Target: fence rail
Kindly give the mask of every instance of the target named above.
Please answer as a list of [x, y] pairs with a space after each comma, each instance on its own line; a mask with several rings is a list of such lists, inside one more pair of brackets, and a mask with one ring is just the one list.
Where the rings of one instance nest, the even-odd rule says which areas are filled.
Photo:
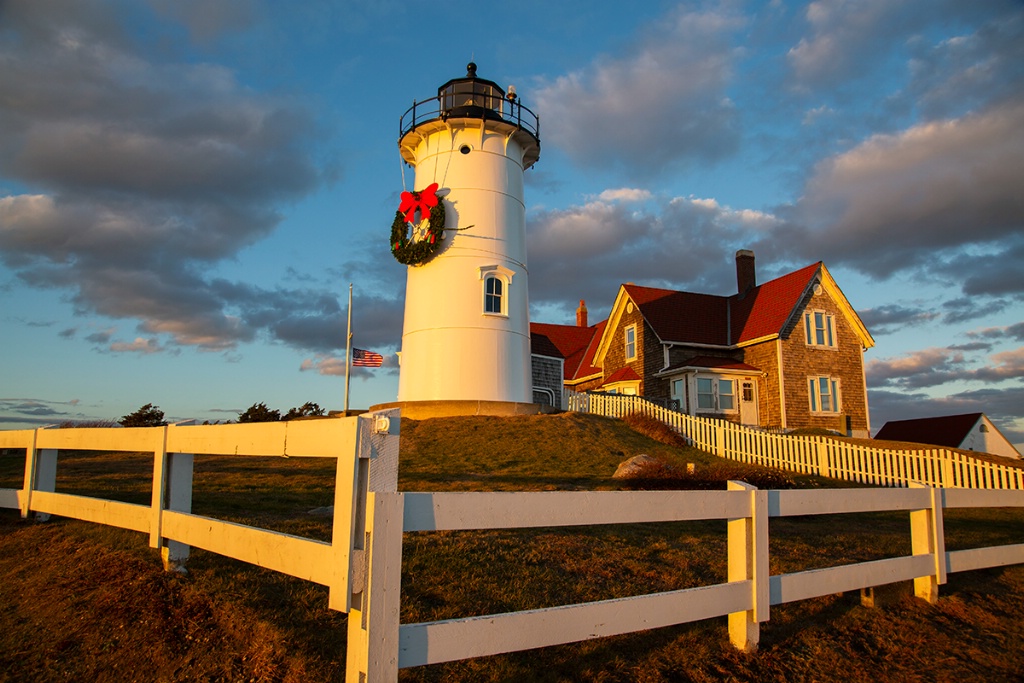
[[634, 413], [641, 413], [665, 423], [684, 436], [690, 445], [726, 458], [746, 463], [879, 486], [907, 487], [913, 481], [937, 487], [1024, 490], [1024, 469], [981, 460], [950, 449], [897, 450], [863, 445], [826, 437], [778, 434], [734, 424], [724, 420], [690, 415], [668, 409], [639, 396], [575, 393], [568, 397], [568, 410], [621, 418]]
[[[556, 607], [422, 623], [400, 623], [396, 603], [380, 633], [369, 644], [379, 652], [370, 658], [380, 663], [380, 680], [394, 680], [398, 669], [562, 644], [728, 615], [731, 642], [740, 649], [753, 649], [759, 640], [759, 624], [769, 620], [770, 606], [903, 581], [913, 581], [916, 595], [933, 603], [949, 573], [1024, 562], [1024, 544], [946, 552], [943, 522], [944, 509], [960, 507], [1024, 507], [1024, 491], [941, 490], [916, 484], [906, 489], [786, 490], [762, 491], [741, 482], [730, 482], [728, 491], [464, 493], [391, 493], [382, 507], [397, 538], [398, 518], [403, 532], [552, 527], [699, 520], [728, 520], [728, 582], [682, 590]], [[776, 517], [870, 512], [909, 511], [912, 555], [778, 575], [769, 575], [768, 519]], [[389, 546], [392, 563], [400, 549], [399, 540], [378, 538]], [[387, 591], [396, 596], [397, 584]]]
[[[1024, 492], [934, 488], [914, 483], [904, 489], [760, 490], [742, 482], [730, 482], [728, 491], [409, 493], [397, 492], [398, 411], [329, 421], [223, 428], [173, 427], [142, 430], [73, 430], [0, 433], [0, 448], [26, 449], [26, 476], [23, 490], [0, 489], [0, 506], [21, 509], [23, 516], [55, 514], [149, 533], [151, 546], [161, 548], [169, 568], [185, 559], [191, 545], [329, 586], [329, 608], [348, 612], [347, 681], [395, 681], [403, 668], [547, 646], [726, 616], [731, 643], [745, 651], [757, 646], [760, 624], [770, 620], [770, 606], [912, 579], [917, 596], [934, 603], [949, 573], [1024, 562], [1024, 543], [946, 552], [943, 516], [947, 508], [1024, 507]], [[727, 581], [722, 583], [674, 591], [510, 613], [401, 624], [402, 536], [409, 532], [550, 527], [685, 521], [725, 519], [727, 531]], [[192, 453], [241, 454], [249, 451], [265, 454], [337, 458], [334, 527], [330, 544], [191, 514]], [[908, 511], [912, 555], [778, 575], [769, 573], [769, 518], [840, 513]], [[148, 506], [54, 493], [58, 448], [93, 449], [150, 450], [154, 453], [153, 502]]]

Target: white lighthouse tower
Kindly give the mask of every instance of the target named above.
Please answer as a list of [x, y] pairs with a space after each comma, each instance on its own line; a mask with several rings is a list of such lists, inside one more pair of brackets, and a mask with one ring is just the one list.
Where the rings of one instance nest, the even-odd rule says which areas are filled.
[[[403, 159], [415, 169], [415, 192], [431, 191], [433, 184], [445, 210], [443, 238], [431, 244], [432, 255], [421, 264], [408, 266], [398, 399], [401, 404], [424, 402], [449, 406], [433, 414], [524, 412], [508, 407], [532, 403], [532, 388], [528, 304], [528, 277], [525, 235], [524, 171], [539, 159], [540, 144], [537, 116], [520, 104], [512, 85], [507, 92], [493, 82], [476, 77], [476, 64], [468, 64], [466, 77], [448, 81], [438, 89], [438, 96], [414, 104], [401, 119], [399, 147]], [[412, 229], [410, 243], [431, 237], [421, 221], [419, 230]], [[423, 214], [414, 216], [414, 225]]]

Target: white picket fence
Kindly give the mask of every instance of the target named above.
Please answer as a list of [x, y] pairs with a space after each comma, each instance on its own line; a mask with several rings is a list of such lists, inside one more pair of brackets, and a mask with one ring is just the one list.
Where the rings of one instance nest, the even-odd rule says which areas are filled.
[[[949, 573], [1024, 563], [1024, 543], [946, 552], [943, 516], [947, 508], [1024, 507], [1024, 492], [932, 488], [917, 484], [905, 489], [875, 489], [763, 491], [741, 482], [730, 482], [728, 491], [407, 493], [397, 492], [398, 414], [393, 411], [361, 417], [258, 425], [0, 432], [0, 448], [25, 448], [26, 471], [23, 489], [0, 489], [0, 507], [20, 508], [23, 516], [55, 514], [149, 533], [151, 546], [161, 548], [169, 567], [185, 561], [191, 545], [328, 586], [330, 608], [348, 612], [347, 681], [395, 681], [401, 668], [542, 647], [726, 616], [733, 645], [748, 650], [757, 646], [760, 624], [770, 619], [770, 606], [912, 579], [917, 596], [934, 602]], [[517, 612], [422, 623], [400, 623], [403, 533], [412, 532], [646, 523], [727, 519], [727, 582], [696, 588]], [[337, 458], [333, 539], [327, 543], [190, 514], [193, 454], [217, 454]], [[912, 555], [778, 575], [769, 574], [769, 518], [883, 511], [908, 511]], [[154, 454], [152, 505], [148, 506], [53, 493], [59, 449], [150, 451]]]
[[569, 410], [620, 418], [633, 413], [641, 413], [665, 423], [684, 436], [690, 445], [722, 457], [746, 463], [874, 485], [904, 487], [916, 482], [936, 487], [1024, 490], [1024, 469], [981, 460], [950, 449], [897, 450], [867, 446], [821, 436], [800, 436], [772, 433], [731, 423], [726, 420], [689, 415], [668, 409], [638, 396], [576, 393], [568, 395]]

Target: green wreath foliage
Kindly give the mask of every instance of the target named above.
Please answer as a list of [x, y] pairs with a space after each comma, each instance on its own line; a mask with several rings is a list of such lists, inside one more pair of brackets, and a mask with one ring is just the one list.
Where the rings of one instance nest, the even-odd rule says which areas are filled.
[[439, 200], [437, 205], [431, 208], [429, 218], [429, 226], [426, 234], [422, 240], [413, 242], [410, 238], [410, 224], [406, 223], [404, 216], [401, 211], [397, 211], [392, 225], [390, 242], [392, 254], [397, 261], [405, 265], [416, 266], [423, 264], [432, 258], [440, 248], [443, 236], [446, 214], [443, 200]]

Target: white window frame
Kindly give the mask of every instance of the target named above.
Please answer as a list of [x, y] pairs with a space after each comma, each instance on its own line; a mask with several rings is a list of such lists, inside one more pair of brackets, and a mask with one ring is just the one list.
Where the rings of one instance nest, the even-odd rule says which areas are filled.
[[[482, 266], [479, 270], [481, 285], [481, 311], [484, 316], [508, 318], [509, 300], [511, 293], [511, 285], [514, 272], [500, 265]], [[491, 280], [501, 284], [502, 292], [497, 295], [488, 292], [488, 285]], [[488, 311], [489, 297], [499, 296], [499, 311]]]
[[[737, 413], [739, 409], [737, 399], [737, 379], [714, 374], [698, 374], [695, 379], [694, 385], [695, 401], [695, 408], [697, 412], [714, 413]], [[701, 391], [701, 381], [711, 382], [711, 392]], [[711, 407], [706, 407], [701, 405], [701, 397], [710, 397]], [[723, 397], [729, 397], [732, 407], [723, 407]], [[729, 384], [729, 393], [722, 391], [723, 384]]]
[[670, 378], [670, 398], [674, 400], [678, 401], [678, 410], [683, 413], [687, 413], [687, 379], [685, 376], [677, 377]]
[[[812, 414], [825, 415], [834, 415], [842, 413], [842, 398], [840, 378], [831, 376], [808, 376], [809, 408]], [[827, 393], [821, 391], [823, 383]]]
[[[624, 330], [624, 353], [626, 361], [632, 361], [636, 360], [638, 356], [637, 351], [637, 343], [636, 324], [630, 324]], [[632, 341], [630, 338], [632, 332]], [[632, 353], [630, 350], [632, 346]]]
[[804, 312], [805, 340], [808, 346], [819, 348], [838, 348], [834, 315], [826, 311], [820, 310], [809, 310]]

